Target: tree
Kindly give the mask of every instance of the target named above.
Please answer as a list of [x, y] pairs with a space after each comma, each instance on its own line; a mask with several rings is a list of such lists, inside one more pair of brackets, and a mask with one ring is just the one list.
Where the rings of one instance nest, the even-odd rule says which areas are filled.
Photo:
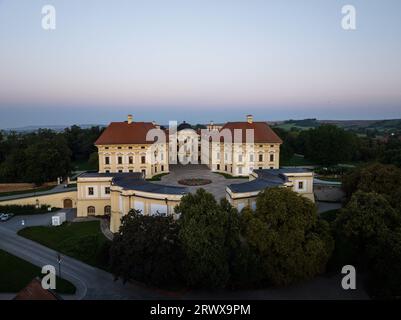
[[356, 264], [360, 271], [367, 271], [369, 290], [373, 296], [384, 297], [396, 296], [401, 294], [401, 272], [399, 267], [401, 260], [401, 216], [398, 212], [394, 210], [384, 196], [374, 192], [368, 192], [358, 191], [353, 194], [351, 199], [345, 208], [341, 211], [336, 220], [337, 238], [343, 239], [341, 247], [346, 247], [348, 251], [348, 255], [343, 257], [341, 264]]
[[138, 211], [132, 210], [129, 214], [123, 217], [119, 232], [114, 237], [110, 252], [111, 269], [116, 279], [122, 278], [124, 282], [131, 280], [143, 281], [148, 284], [157, 285], [175, 285], [180, 282], [181, 272], [180, 268], [182, 256], [178, 235], [179, 226], [172, 217], [150, 216], [141, 215]]
[[346, 194], [348, 201], [357, 190], [368, 192], [375, 192], [384, 196], [391, 206], [392, 206], [401, 212], [401, 204], [399, 200], [401, 197], [401, 169], [398, 168], [392, 165], [385, 165], [377, 163], [364, 166], [360, 166], [343, 177], [342, 183], [342, 187]]
[[288, 285], [296, 281], [310, 278], [324, 271], [326, 264], [331, 253], [333, 244], [327, 222], [318, 219], [316, 208], [311, 201], [286, 188], [271, 188], [259, 193], [257, 200], [256, 210], [253, 215], [248, 213], [243, 219], [243, 230], [246, 241], [259, 259], [261, 274], [259, 278], [275, 285]]
[[322, 125], [316, 128], [303, 131], [299, 134], [297, 145], [298, 152], [303, 154], [306, 158], [314, 161], [320, 164], [331, 165], [352, 160], [355, 154], [357, 139], [356, 135], [352, 133], [333, 125]]
[[230, 263], [233, 252], [231, 248], [235, 247], [238, 243], [236, 237], [237, 231], [237, 223], [234, 210], [224, 201], [219, 205], [211, 194], [202, 189], [198, 189], [195, 194], [189, 194], [183, 197], [179, 205], [174, 210], [182, 215], [179, 220], [180, 228], [179, 234], [184, 254], [183, 273], [187, 284], [191, 286], [209, 288], [220, 288], [225, 287], [230, 277]]

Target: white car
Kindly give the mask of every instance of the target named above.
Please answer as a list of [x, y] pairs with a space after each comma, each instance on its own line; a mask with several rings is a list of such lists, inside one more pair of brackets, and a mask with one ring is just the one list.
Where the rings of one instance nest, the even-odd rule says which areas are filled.
[[8, 221], [12, 216], [13, 218], [13, 214], [12, 213], [8, 214], [4, 214], [4, 213], [0, 215], [0, 221], [3, 222]]

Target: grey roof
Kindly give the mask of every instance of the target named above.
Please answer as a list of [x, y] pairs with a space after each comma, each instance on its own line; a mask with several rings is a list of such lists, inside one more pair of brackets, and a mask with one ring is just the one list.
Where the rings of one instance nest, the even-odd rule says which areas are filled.
[[177, 195], [183, 195], [188, 193], [188, 189], [184, 187], [169, 186], [165, 185], [157, 184], [149, 182], [143, 179], [142, 173], [138, 172], [128, 173], [106, 173], [90, 172], [86, 172], [78, 176], [84, 178], [105, 178], [109, 177], [112, 178], [112, 184], [121, 187], [125, 190], [141, 191], [145, 192], [162, 194]]
[[170, 186], [152, 183], [142, 179], [133, 179], [129, 177], [115, 177], [112, 182], [113, 184], [123, 188], [125, 190], [133, 190], [146, 192], [153, 193], [163, 194], [176, 195], [183, 195], [188, 193], [188, 189], [184, 187]]
[[79, 175], [78, 178], [110, 178], [121, 177], [125, 177], [133, 179], [142, 179], [142, 174], [141, 172], [123, 173], [101, 173], [94, 171], [88, 171]]
[[303, 168], [282, 168], [280, 169], [259, 169], [254, 171], [258, 176], [258, 178], [254, 180], [243, 183], [227, 185], [232, 192], [237, 193], [242, 193], [260, 191], [268, 188], [280, 186], [289, 180], [285, 174], [292, 173], [306, 173], [311, 171]]
[[256, 179], [254, 180], [242, 183], [228, 185], [228, 187], [232, 192], [237, 193], [253, 192], [263, 190], [267, 188], [279, 186], [283, 184], [283, 182], [279, 182], [271, 181], [263, 179]]

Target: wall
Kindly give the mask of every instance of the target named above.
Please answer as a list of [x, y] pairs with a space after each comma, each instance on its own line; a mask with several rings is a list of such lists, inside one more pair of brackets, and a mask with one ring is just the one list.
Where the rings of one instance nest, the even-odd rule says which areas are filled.
[[47, 205], [53, 207], [64, 208], [63, 201], [66, 199], [71, 199], [73, 203], [73, 207], [76, 208], [77, 206], [77, 191], [73, 190], [69, 191], [44, 195], [37, 195], [33, 197], [29, 197], [14, 199], [12, 200], [0, 201], [0, 205], [37, 205], [35, 204], [43, 205]]

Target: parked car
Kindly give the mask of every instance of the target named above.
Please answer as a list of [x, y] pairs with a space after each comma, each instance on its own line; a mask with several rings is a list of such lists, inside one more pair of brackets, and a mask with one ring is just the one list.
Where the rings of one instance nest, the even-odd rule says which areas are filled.
[[15, 215], [11, 213], [7, 214], [4, 214], [4, 213], [0, 215], [0, 221], [3, 222], [7, 221]]

